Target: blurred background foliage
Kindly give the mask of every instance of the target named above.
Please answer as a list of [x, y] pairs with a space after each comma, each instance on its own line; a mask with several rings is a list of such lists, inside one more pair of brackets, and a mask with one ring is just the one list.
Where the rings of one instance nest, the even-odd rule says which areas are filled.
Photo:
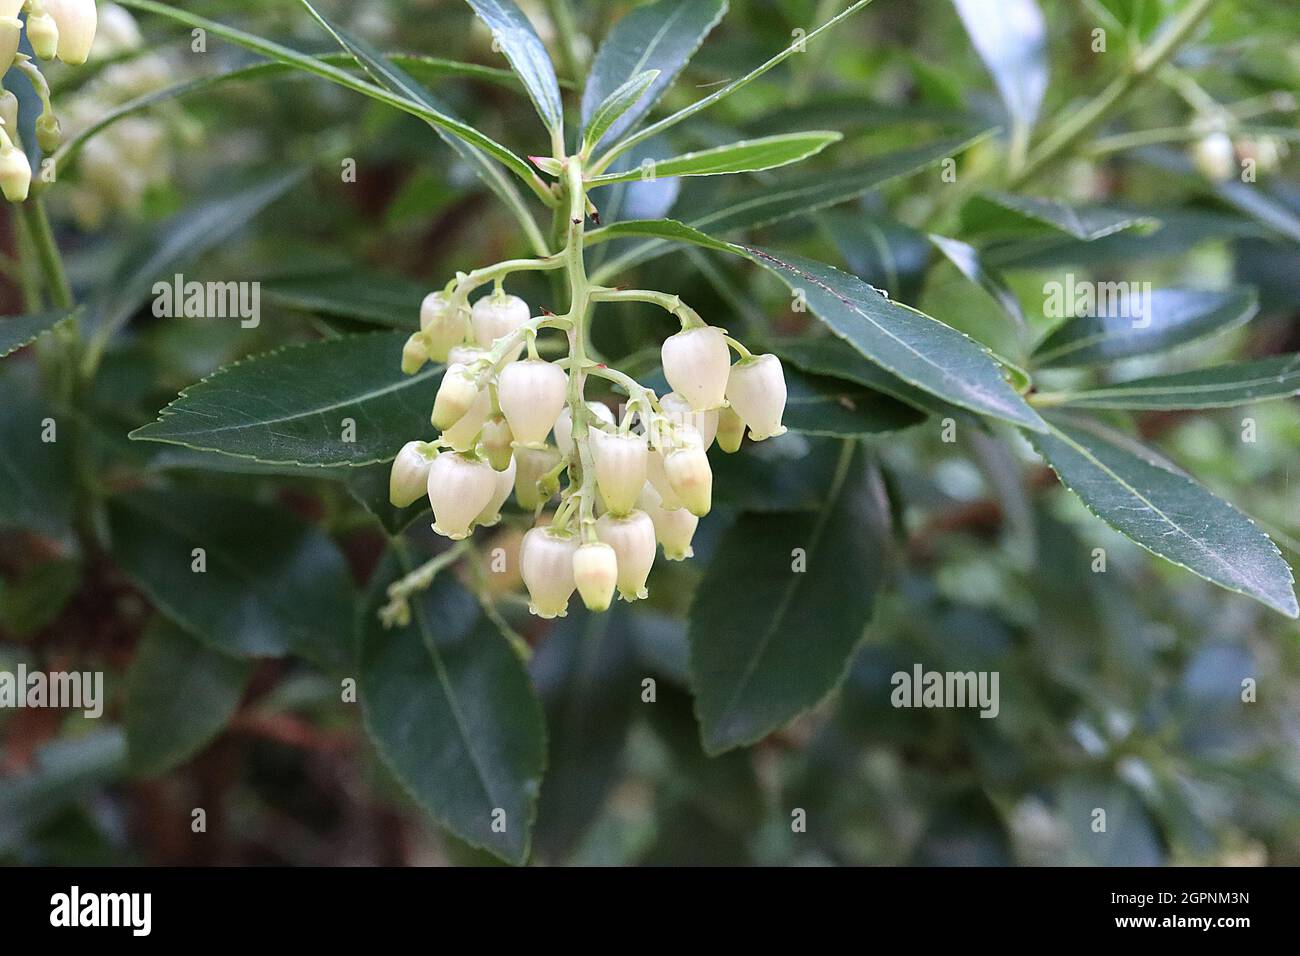
[[[339, 682], [385, 538], [364, 498], [382, 497], [386, 479], [285, 469], [125, 438], [187, 386], [234, 360], [292, 343], [380, 328], [412, 329], [421, 297], [455, 272], [522, 253], [520, 227], [424, 123], [314, 79], [287, 73], [212, 86], [138, 114], [153, 125], [147, 178], [123, 186], [88, 149], [49, 196], [72, 283], [94, 324], [122, 316], [86, 403], [75, 410], [98, 481], [120, 493], [162, 488], [151, 507], [129, 496], [96, 518], [128, 554], [87, 547], [99, 529], [78, 527], [70, 461], [35, 455], [30, 424], [55, 400], [40, 385], [40, 344], [3, 361], [0, 382], [0, 668], [105, 670], [108, 708], [100, 721], [52, 710], [0, 710], [0, 860], [15, 863], [365, 864], [491, 862], [431, 822], [392, 780], [367, 741], [356, 704], [340, 702]], [[1295, 623], [1151, 557], [1107, 528], [1060, 488], [1026, 444], [963, 427], [949, 444], [934, 420], [873, 441], [893, 509], [892, 556], [872, 623], [841, 687], [814, 711], [750, 747], [705, 756], [687, 683], [686, 610], [730, 523], [753, 511], [817, 507], [836, 455], [833, 440], [803, 436], [717, 464], [720, 507], [701, 524], [693, 563], [656, 566], [649, 606], [553, 623], [527, 619], [504, 592], [500, 607], [535, 650], [529, 668], [547, 714], [548, 754], [532, 854], [541, 863], [1011, 864], [1300, 863], [1300, 650]], [[1260, 104], [1247, 139], [1281, 154], [1256, 184], [1215, 182], [1196, 167], [1190, 137], [1074, 156], [1038, 181], [1036, 195], [1117, 205], [1159, 219], [1160, 229], [1083, 241], [1058, 232], [1019, 234], [981, 247], [1017, 295], [1036, 338], [1057, 322], [1042, 310], [1044, 283], [1079, 277], [1260, 290], [1261, 314], [1252, 323], [1167, 354], [1126, 359], [1103, 371], [1110, 381], [1300, 350], [1300, 181], [1293, 155], [1300, 49], [1300, 7], [1222, 0], [1175, 64], [1213, 102]], [[649, 146], [680, 152], [789, 127], [843, 129], [846, 138], [800, 170], [810, 174], [945, 136], [967, 136], [1006, 121], [996, 89], [949, 0], [879, 0], [775, 72]], [[1016, 359], [1022, 347], [1000, 306], [939, 255], [924, 232], [959, 220], [951, 191], [1000, 169], [1008, 143], [994, 135], [961, 154], [959, 186], [942, 185], [934, 168], [890, 182], [855, 200], [753, 231], [761, 243], [833, 263]], [[140, 589], [149, 542], [171, 514], [202, 521], [244, 521], [249, 538], [229, 537], [232, 563], [272, 561], [254, 531], [284, 521], [333, 594], [291, 614], [304, 643], [255, 662], [227, 657], [186, 634], [187, 613]], [[1300, 410], [1293, 399], [1215, 411], [1114, 414], [1269, 531], [1294, 566], [1300, 534]], [[1078, 109], [1178, 5], [1164, 0], [1041, 0], [1048, 27], [1046, 121]], [[201, 56], [179, 25], [142, 14], [143, 47], [51, 75], [57, 105], [78, 98], [77, 119], [149, 88], [216, 75], [253, 59], [214, 38]], [[816, 320], [791, 310], [788, 290], [749, 264], [690, 249], [659, 257], [638, 270], [745, 339], [798, 334]], [[844, 5], [813, 0], [737, 0], [659, 107], [668, 111], [741, 74]], [[466, 5], [448, 0], [320, 5], [380, 49], [505, 66]], [[522, 155], [543, 148], [540, 125], [508, 75], [439, 76], [433, 68], [420, 77], [462, 116]], [[190, 278], [262, 280], [262, 323], [153, 317], [147, 288], [174, 268]], [[918, 662], [933, 670], [1000, 671], [1001, 714], [892, 708], [889, 676]], [[641, 185], [600, 203], [607, 219], [690, 215], [780, 176]], [[191, 0], [184, 8], [313, 54], [336, 50], [297, 3]], [[1198, 123], [1185, 83], [1154, 81], [1092, 141]], [[624, 305], [628, 320], [598, 323], [597, 346], [626, 368], [673, 329], [655, 312]], [[580, 61], [629, 4], [570, 0]], [[525, 3], [576, 103], [576, 79], [556, 45], [552, 3]], [[7, 313], [21, 314], [24, 276], [15, 268], [0, 287]], [[544, 304], [550, 290], [524, 276], [513, 291]], [[1108, 833], [1092, 834], [1090, 811], [1107, 807]], [[799, 621], [811, 647], [818, 639], [817, 610]], [[1258, 680], [1258, 702], [1241, 703], [1241, 679]], [[657, 703], [640, 702], [643, 678], [656, 678]], [[206, 810], [207, 833], [191, 832], [192, 809]], [[1096, 547], [1108, 553], [1106, 574], [1089, 570]], [[1091, 51], [1095, 27], [1107, 29], [1107, 53]], [[795, 808], [807, 811], [807, 832], [791, 832]], [[1257, 441], [1242, 442], [1244, 418], [1257, 422]], [[345, 159], [356, 160], [356, 183], [339, 176]], [[728, 591], [746, 601], [743, 576]]]

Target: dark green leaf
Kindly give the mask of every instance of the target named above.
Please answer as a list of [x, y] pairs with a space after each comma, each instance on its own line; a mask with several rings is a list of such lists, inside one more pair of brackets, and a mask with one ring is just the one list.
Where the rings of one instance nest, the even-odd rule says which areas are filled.
[[1013, 124], [1026, 134], [1036, 119], [1048, 83], [1047, 36], [1044, 17], [1035, 0], [952, 0], [973, 44], [995, 82]]
[[544, 46], [532, 25], [512, 0], [466, 0], [476, 14], [491, 30], [493, 38], [520, 77], [542, 120], [552, 133], [563, 134], [563, 112], [558, 82], [553, 66]]
[[962, 212], [963, 223], [968, 231], [975, 233], [1014, 229], [1018, 223], [1025, 221], [1046, 226], [1082, 241], [1093, 241], [1130, 229], [1150, 231], [1159, 225], [1158, 221], [1147, 215], [1103, 206], [1074, 206], [1056, 200], [996, 192], [986, 192], [972, 200]]
[[658, 75], [650, 85], [648, 94], [635, 103], [610, 126], [604, 137], [613, 142], [633, 128], [660, 98], [726, 11], [726, 0], [661, 0], [630, 11], [612, 27], [595, 55], [582, 97], [582, 117], [585, 138], [598, 144], [601, 137], [592, 135], [590, 128], [598, 104], [610, 97], [613, 91], [644, 70], [658, 70]]
[[[428, 418], [443, 366], [429, 366], [413, 376], [400, 371], [400, 355], [405, 334], [377, 333], [288, 347], [228, 366], [187, 389], [160, 413], [159, 420], [131, 432], [132, 439], [158, 441], [273, 463], [313, 467], [367, 464], [392, 459], [404, 443], [432, 431]], [[355, 423], [355, 441], [345, 441], [348, 419]]]
[[337, 546], [324, 533], [275, 508], [242, 499], [189, 491], [136, 491], [110, 501], [113, 559], [169, 618], [216, 650], [245, 657], [280, 656], [296, 652], [317, 663], [333, 667], [351, 658], [352, 585], [347, 564]]
[[429, 500], [423, 496], [410, 506], [399, 509], [392, 505], [389, 498], [391, 463], [378, 463], [348, 469], [343, 477], [344, 485], [355, 500], [378, 519], [383, 528], [390, 534], [397, 534], [430, 510]]
[[[385, 631], [376, 617], [377, 600], [368, 608], [361, 629], [360, 689], [367, 729], [381, 757], [417, 803], [460, 838], [507, 861], [521, 864], [526, 860], [546, 749], [542, 710], [521, 662], [502, 635], [480, 612], [477, 602], [445, 574], [412, 601], [412, 623], [407, 627]], [[396, 575], [387, 572], [376, 580], [382, 586]], [[494, 829], [494, 813], [505, 825]]]
[[30, 529], [54, 537], [62, 537], [70, 532], [73, 513], [73, 465], [70, 448], [74, 418], [60, 414], [39, 395], [29, 369], [6, 364], [0, 374], [0, 528]]
[[657, 70], [648, 70], [632, 77], [612, 92], [597, 107], [584, 134], [584, 148], [590, 148], [625, 114], [643, 97], [658, 75]]
[[40, 314], [0, 318], [0, 359], [30, 344], [38, 338], [73, 317], [65, 311], [54, 311]]
[[929, 239], [965, 277], [987, 291], [998, 303], [1022, 334], [1028, 333], [1028, 326], [1019, 301], [1002, 276], [983, 263], [978, 250], [960, 241], [937, 235], [931, 234]]
[[1229, 407], [1269, 399], [1291, 397], [1300, 394], [1300, 353], [1253, 361], [1229, 364], [1194, 371], [1149, 377], [1082, 391], [1063, 393], [1058, 404], [1085, 407], [1156, 410]]
[[126, 730], [129, 765], [134, 772], [149, 776], [159, 775], [186, 761], [206, 745], [225, 727], [237, 708], [251, 672], [251, 664], [216, 652], [170, 624], [160, 624], [147, 633], [140, 643], [127, 678]]
[[55, 559], [31, 567], [22, 576], [6, 581], [0, 578], [0, 630], [21, 638], [30, 637], [58, 618], [81, 584], [82, 570], [79, 561]]
[[[739, 142], [656, 161], [652, 169], [654, 179], [682, 176], [706, 176], [758, 171], [779, 167], [813, 156], [830, 144], [842, 138], [841, 133], [830, 131], [807, 131], [777, 135]], [[608, 173], [589, 180], [593, 186], [643, 179], [646, 171], [638, 168], [616, 173]]]
[[1259, 307], [1253, 289], [1233, 288], [1222, 291], [1156, 289], [1148, 295], [1130, 296], [1105, 293], [1100, 284], [1094, 284], [1097, 298], [1105, 298], [1106, 302], [1095, 302], [1085, 310], [1076, 310], [1074, 302], [1064, 301], [1068, 285], [1063, 287], [1061, 307], [1066, 311], [1086, 311], [1091, 313], [1068, 319], [1052, 331], [1034, 351], [1032, 360], [1042, 368], [1089, 365], [1161, 351], [1241, 325], [1253, 318]]
[[1063, 482], [1095, 514], [1147, 550], [1226, 589], [1245, 594], [1292, 618], [1299, 616], [1290, 570], [1271, 540], [1255, 526], [1250, 519], [1193, 481], [1156, 458], [1150, 451], [1119, 436], [1104, 436], [1098, 426], [1070, 420], [1053, 422], [1049, 433], [1029, 435], [1031, 440]]
[[[714, 753], [757, 741], [815, 705], [840, 682], [872, 614], [889, 520], [878, 473], [867, 466], [863, 449], [847, 442], [826, 506], [820, 513], [744, 515], [726, 534], [700, 584], [690, 613], [691, 674], [705, 750]], [[807, 568], [797, 565], [802, 553]]]
[[640, 616], [629, 613], [624, 605], [615, 605], [605, 614], [589, 614], [580, 605], [548, 632], [530, 667], [545, 707], [549, 747], [546, 774], [541, 790], [536, 833], [537, 848], [549, 861], [560, 862], [571, 852], [601, 810], [610, 789], [617, 782], [623, 748], [636, 706], [640, 706], [641, 676], [636, 665], [634, 634]]
[[786, 368], [785, 373], [788, 394], [784, 423], [791, 432], [817, 436], [851, 438], [892, 432], [913, 426], [926, 417], [911, 407], [880, 393], [857, 387], [840, 380], [807, 374], [796, 369]]
[[324, 276], [262, 280], [261, 293], [269, 303], [309, 313], [375, 324], [394, 328], [414, 330], [417, 324], [421, 303], [428, 289], [415, 282], [401, 277], [352, 271]]

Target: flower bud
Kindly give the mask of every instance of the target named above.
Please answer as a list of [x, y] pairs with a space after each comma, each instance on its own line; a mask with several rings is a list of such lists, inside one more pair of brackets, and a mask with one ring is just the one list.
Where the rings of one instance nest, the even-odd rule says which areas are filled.
[[[573, 453], [572, 426], [572, 411], [567, 405], [561, 411], [554, 425], [554, 435], [556, 445], [564, 457], [568, 458]], [[611, 426], [615, 424], [614, 414], [607, 406], [600, 402], [590, 401], [586, 403], [588, 408], [597, 419]]]
[[669, 452], [664, 460], [664, 469], [670, 485], [684, 507], [698, 518], [706, 515], [711, 507], [712, 474], [706, 453], [697, 445], [688, 445]]
[[423, 441], [413, 441], [405, 444], [394, 459], [390, 474], [390, 503], [397, 508], [406, 508], [427, 493], [429, 469], [439, 453], [434, 447]]
[[745, 430], [745, 423], [732, 406], [726, 406], [719, 410], [719, 423], [717, 435], [718, 446], [726, 453], [731, 454], [737, 452], [741, 446]]
[[474, 304], [471, 311], [471, 322], [475, 341], [483, 348], [490, 348], [496, 340], [513, 332], [529, 321], [530, 315], [529, 307], [525, 301], [513, 295], [492, 293], [479, 299]]
[[702, 411], [719, 408], [723, 403], [729, 370], [730, 354], [723, 332], [715, 327], [706, 326], [682, 331], [664, 340], [661, 352], [664, 375], [674, 391], [687, 401], [692, 409]]
[[[19, 47], [21, 38], [22, 22], [17, 16], [7, 16], [0, 16], [0, 77], [12, 66]], [[17, 126], [16, 121], [10, 124], [6, 115], [6, 125], [11, 132], [15, 130]]]
[[458, 453], [446, 453], [438, 456], [430, 466], [427, 489], [435, 520], [432, 530], [455, 541], [469, 536], [471, 525], [487, 507], [497, 489], [496, 474], [487, 463]]
[[72, 65], [83, 65], [88, 59], [95, 36], [97, 21], [95, 0], [45, 0], [46, 8], [57, 25], [57, 56], [65, 63]]
[[758, 441], [784, 434], [787, 430], [781, 423], [787, 397], [787, 389], [780, 360], [774, 355], [766, 354], [743, 360], [732, 367], [728, 381], [726, 394], [735, 411], [748, 427], [751, 440]]
[[610, 545], [602, 542], [589, 542], [581, 545], [573, 554], [573, 571], [575, 583], [584, 603], [589, 610], [600, 612], [609, 609], [618, 579], [618, 564], [615, 551]]
[[62, 135], [61, 126], [57, 117], [53, 112], [43, 111], [38, 117], [35, 123], [35, 130], [38, 144], [44, 153], [52, 153], [57, 150], [61, 143]]
[[491, 398], [487, 388], [480, 388], [477, 393], [469, 409], [451, 426], [443, 430], [442, 436], [451, 446], [453, 450], [463, 452], [472, 450], [477, 442], [480, 433], [491, 412]]
[[9, 202], [21, 202], [27, 199], [31, 181], [31, 168], [26, 155], [14, 145], [10, 144], [0, 147], [0, 190]]
[[514, 488], [516, 469], [515, 461], [511, 459], [505, 470], [495, 472], [495, 485], [493, 495], [488, 504], [479, 515], [475, 522], [477, 526], [490, 527], [496, 525], [500, 520], [500, 511]]
[[617, 588], [622, 598], [628, 602], [648, 597], [645, 584], [653, 564], [656, 552], [656, 533], [652, 520], [644, 511], [635, 510], [622, 517], [604, 513], [596, 522], [597, 537], [613, 549], [617, 562]]
[[554, 495], [558, 489], [558, 480], [553, 481], [545, 488], [539, 488], [539, 481], [560, 463], [561, 458], [557, 450], [551, 446], [545, 446], [541, 448], [516, 447], [514, 453], [517, 469], [515, 480], [515, 488], [516, 500], [520, 507], [526, 510], [534, 510]]
[[594, 428], [589, 431], [597, 486], [607, 509], [617, 515], [624, 515], [632, 510], [647, 479], [647, 463], [648, 451], [645, 436], [628, 433], [608, 432]]
[[507, 365], [500, 373], [498, 387], [498, 402], [518, 444], [538, 445], [544, 442], [565, 404], [568, 379], [564, 371], [556, 365], [537, 359], [531, 359]]
[[664, 549], [665, 559], [675, 561], [684, 560], [694, 555], [690, 544], [700, 519], [684, 508], [665, 509], [654, 487], [648, 484], [644, 490], [640, 504], [642, 509], [651, 519], [657, 539]]
[[569, 599], [576, 587], [574, 572], [574, 556], [579, 544], [576, 536], [547, 527], [532, 528], [525, 534], [520, 550], [520, 571], [530, 596], [529, 610], [534, 614], [544, 618], [565, 616]]
[[27, 32], [29, 41], [36, 56], [41, 59], [49, 60], [56, 57], [59, 39], [57, 23], [47, 12], [38, 14], [29, 14], [27, 21]]
[[719, 410], [694, 411], [684, 397], [675, 392], [670, 392], [659, 400], [662, 411], [669, 420], [678, 425], [688, 425], [699, 431], [705, 451], [712, 446], [718, 428]]
[[447, 361], [450, 350], [464, 341], [466, 328], [463, 313], [451, 307], [450, 298], [441, 291], [430, 292], [423, 300], [420, 312], [420, 327], [426, 338], [430, 357], [437, 361]]
[[1208, 178], [1216, 181], [1230, 179], [1236, 172], [1235, 153], [1232, 141], [1225, 132], [1211, 132], [1196, 143], [1193, 152], [1194, 163], [1199, 171]]
[[437, 392], [431, 418], [432, 424], [441, 430], [445, 430], [457, 422], [473, 405], [480, 391], [475, 378], [464, 365], [455, 364], [448, 367]]
[[497, 415], [488, 418], [482, 428], [482, 442], [485, 454], [492, 467], [499, 472], [507, 469], [512, 461], [512, 448], [513, 436], [509, 427], [503, 416]]
[[411, 375], [419, 371], [430, 358], [428, 339], [425, 333], [417, 332], [409, 336], [403, 346], [401, 362], [401, 369], [404, 374]]

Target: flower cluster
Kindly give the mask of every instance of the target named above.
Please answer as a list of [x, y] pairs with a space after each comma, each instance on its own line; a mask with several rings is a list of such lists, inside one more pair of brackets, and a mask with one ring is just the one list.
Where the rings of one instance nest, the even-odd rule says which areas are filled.
[[[432, 409], [431, 423], [441, 431], [436, 441], [409, 441], [398, 454], [391, 470], [390, 495], [393, 506], [406, 507], [427, 493], [437, 533], [456, 540], [497, 523], [510, 496], [534, 519], [521, 544], [519, 566], [533, 613], [546, 618], [563, 616], [575, 589], [590, 610], [607, 610], [616, 591], [627, 602], [647, 597], [646, 582], [660, 545], [667, 560], [688, 559], [699, 519], [710, 511], [713, 479], [707, 451], [715, 441], [727, 453], [739, 449], [746, 429], [755, 442], [782, 434], [786, 389], [781, 362], [773, 355], [755, 355], [670, 295], [596, 287], [583, 290], [586, 302], [636, 300], [656, 303], [677, 314], [684, 328], [662, 344], [662, 369], [672, 391], [661, 397], [622, 372], [585, 358], [585, 306], [570, 316], [532, 315], [527, 303], [503, 290], [501, 280], [510, 270], [558, 268], [550, 259], [510, 261], [457, 279], [423, 301], [419, 330], [407, 340], [402, 359], [404, 372], [415, 373], [429, 360], [447, 363]], [[619, 415], [584, 395], [587, 376], [601, 377], [627, 393]], [[540, 359], [535, 340], [542, 329], [559, 329], [569, 336], [569, 355], [555, 362]], [[497, 288], [469, 306], [468, 292], [494, 278]]]
[[[95, 36], [98, 18], [94, 0], [0, 0], [0, 77], [14, 67], [30, 80], [42, 102], [43, 109], [36, 122], [36, 136], [42, 151], [53, 152], [61, 140], [60, 124], [51, 107], [49, 84], [28, 56], [18, 52], [23, 28], [19, 14], [25, 9], [27, 38], [37, 58], [45, 60], [57, 59], [72, 65], [81, 65], [88, 59]], [[3, 90], [0, 95], [0, 190], [11, 203], [26, 200], [31, 184], [32, 172], [29, 161], [19, 142], [18, 125], [18, 100], [11, 91]]]

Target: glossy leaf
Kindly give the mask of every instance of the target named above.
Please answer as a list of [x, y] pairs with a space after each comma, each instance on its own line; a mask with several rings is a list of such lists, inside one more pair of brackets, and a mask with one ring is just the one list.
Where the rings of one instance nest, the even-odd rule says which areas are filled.
[[443, 366], [433, 365], [409, 377], [400, 371], [400, 355], [405, 334], [378, 333], [291, 346], [228, 366], [187, 389], [160, 413], [159, 420], [132, 431], [132, 439], [164, 442], [278, 464], [295, 464], [307, 467], [367, 464], [391, 459], [406, 441], [432, 432], [428, 418]]
[[598, 105], [584, 134], [584, 148], [592, 146], [643, 97], [658, 75], [657, 70], [648, 70], [634, 76], [610, 93], [608, 97]]
[[169, 623], [152, 627], [139, 644], [127, 678], [126, 727], [129, 765], [134, 772], [149, 776], [158, 775], [188, 760], [207, 744], [225, 727], [239, 705], [251, 672], [251, 663], [216, 652]]
[[[582, 98], [583, 137], [598, 144], [603, 138], [613, 142], [635, 126], [665, 92], [727, 10], [726, 0], [660, 0], [632, 10], [617, 21], [603, 40], [593, 60]], [[592, 121], [600, 103], [635, 76], [649, 70], [658, 71], [647, 92], [611, 124], [603, 136], [594, 134]]]
[[[1049, 334], [1034, 351], [1031, 359], [1040, 367], [1064, 367], [1088, 365], [1162, 351], [1241, 325], [1253, 318], [1258, 310], [1257, 297], [1252, 289], [1232, 288], [1222, 291], [1167, 289], [1153, 290], [1149, 296], [1126, 297], [1112, 294], [1105, 303], [1095, 303], [1088, 309], [1096, 315], [1081, 315], [1066, 320]], [[1072, 311], [1075, 304], [1068, 301], [1067, 286], [1062, 289], [1062, 307]]]
[[[830, 131], [809, 131], [783, 134], [735, 143], [657, 161], [650, 172], [652, 179], [682, 176], [704, 176], [759, 171], [779, 167], [808, 158], [843, 137], [841, 133]], [[617, 173], [608, 173], [589, 180], [593, 186], [640, 179], [646, 177], [646, 171], [639, 168]]]
[[1119, 436], [1105, 436], [1099, 427], [1071, 420], [1056, 420], [1046, 434], [1031, 434], [1030, 439], [1069, 490], [1073, 491], [1093, 513], [1149, 551], [1224, 588], [1247, 595], [1291, 618], [1299, 616], [1291, 571], [1270, 539], [1246, 516], [1140, 446]]
[[746, 252], [757, 263], [770, 269], [793, 290], [802, 290], [810, 310], [837, 335], [869, 359], [904, 381], [944, 400], [975, 412], [1041, 430], [1042, 421], [1008, 383], [995, 359], [975, 341], [930, 316], [890, 300], [864, 282], [824, 264], [783, 253], [775, 253], [754, 247]]
[[277, 657], [295, 653], [327, 666], [339, 665], [350, 659], [351, 578], [341, 551], [325, 534], [279, 509], [239, 498], [193, 491], [141, 491], [114, 498], [109, 507], [113, 559], [168, 617], [216, 651], [243, 657]]
[[320, 276], [278, 278], [262, 281], [261, 292], [265, 302], [307, 313], [401, 329], [412, 330], [418, 321], [421, 303], [428, 288], [403, 277], [367, 273], [361, 269]]
[[5, 318], [0, 318], [0, 358], [4, 358], [29, 344], [73, 317], [65, 311], [52, 311], [43, 313]]
[[549, 631], [529, 666], [546, 711], [548, 746], [546, 773], [541, 789], [536, 832], [537, 849], [551, 862], [561, 862], [575, 847], [599, 813], [618, 778], [622, 753], [637, 707], [641, 706], [641, 673], [636, 661], [634, 632], [639, 628], [641, 615], [629, 612], [626, 605], [615, 604], [607, 613], [593, 614], [578, 606]]
[[791, 432], [817, 436], [851, 438], [892, 432], [913, 426], [926, 417], [909, 406], [880, 393], [861, 388], [836, 379], [806, 374], [795, 368], [785, 368], [785, 376], [788, 392], [784, 423]]
[[969, 232], [982, 232], [1011, 229], [1024, 222], [1047, 227], [1082, 241], [1093, 241], [1127, 230], [1151, 231], [1160, 224], [1149, 215], [1103, 206], [1075, 206], [1057, 200], [997, 192], [986, 192], [977, 197], [963, 211], [963, 221]]
[[[840, 682], [870, 620], [881, 575], [888, 517], [878, 474], [868, 467], [863, 449], [847, 442], [824, 509], [816, 513], [743, 515], [725, 535], [698, 588], [690, 613], [690, 672], [705, 750], [713, 754], [757, 741], [815, 705]], [[807, 570], [798, 569], [801, 554]]]
[[528, 19], [512, 0], [466, 0], [475, 13], [491, 31], [494, 40], [521, 79], [529, 96], [546, 126], [554, 133], [563, 133], [563, 111], [558, 82], [553, 65], [540, 38]]
[[[526, 861], [546, 750], [542, 710], [521, 661], [497, 629], [482, 615], [476, 600], [445, 574], [436, 578], [431, 588], [412, 599], [410, 625], [386, 631], [376, 617], [377, 600], [366, 609], [361, 625], [359, 686], [366, 728], [383, 760], [414, 800], [458, 837], [511, 863]], [[385, 562], [376, 583], [382, 586], [395, 578], [394, 562]], [[494, 827], [494, 815], [505, 827]]]
[[1270, 399], [1300, 396], [1300, 353], [1253, 361], [1227, 364], [1194, 371], [1148, 377], [1061, 395], [1058, 404], [1081, 407], [1156, 410], [1229, 407]]
[[994, 80], [1009, 115], [1016, 126], [1025, 131], [1031, 128], [1038, 114], [1048, 83], [1047, 42], [1046, 24], [1041, 10], [1035, 0], [952, 0], [974, 46]]

